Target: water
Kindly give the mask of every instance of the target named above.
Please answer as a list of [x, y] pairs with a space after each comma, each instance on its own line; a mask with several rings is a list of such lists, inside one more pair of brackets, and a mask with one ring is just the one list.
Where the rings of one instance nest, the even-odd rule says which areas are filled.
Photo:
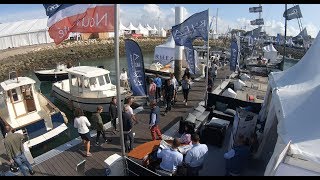
[[[36, 81], [35, 87], [39, 90], [52, 102], [62, 111], [65, 113], [69, 121], [67, 125], [69, 128], [65, 132], [61, 133], [58, 137], [54, 138], [47, 143], [31, 148], [31, 152], [34, 158], [67, 142], [77, 137], [78, 137], [77, 129], [73, 128], [73, 118], [74, 120], [73, 112], [64, 104], [52, 97], [51, 98], [52, 82], [40, 82], [32, 71], [31, 71], [24, 75], [30, 77]], [[84, 60], [80, 61], [80, 65], [93, 66], [103, 66], [110, 71], [110, 77], [113, 84], [115, 84], [116, 79], [116, 75], [115, 62], [114, 57], [103, 57], [105, 58], [92, 59]], [[143, 55], [144, 59], [145, 67], [147, 67], [152, 63], [153, 59], [153, 53], [144, 53]], [[128, 69], [127, 64], [127, 60], [125, 56], [120, 57], [120, 70], [124, 68]], [[105, 124], [107, 121], [106, 116], [101, 116]], [[86, 115], [90, 121], [90, 113], [86, 114]]]
[[285, 70], [291, 67], [296, 64], [299, 60], [297, 59], [291, 59], [285, 58], [284, 69]]

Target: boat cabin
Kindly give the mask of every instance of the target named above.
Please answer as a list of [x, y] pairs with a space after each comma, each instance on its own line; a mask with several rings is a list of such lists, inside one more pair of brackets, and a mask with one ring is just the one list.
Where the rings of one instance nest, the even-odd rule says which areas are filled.
[[76, 96], [88, 98], [93, 98], [106, 97], [115, 96], [116, 94], [116, 86], [111, 83], [110, 77], [109, 75], [110, 71], [100, 68], [88, 66], [76, 66], [78, 67], [73, 67], [67, 70], [68, 74], [69, 80], [70, 93], [74, 96]]
[[25, 125], [31, 123], [25, 120], [28, 118], [21, 118], [31, 114], [34, 112], [40, 111], [41, 109], [39, 102], [38, 97], [35, 92], [35, 87], [34, 85], [36, 82], [30, 78], [26, 77], [15, 77], [0, 83], [0, 114], [3, 119], [5, 119], [8, 124], [13, 128], [17, 128]]

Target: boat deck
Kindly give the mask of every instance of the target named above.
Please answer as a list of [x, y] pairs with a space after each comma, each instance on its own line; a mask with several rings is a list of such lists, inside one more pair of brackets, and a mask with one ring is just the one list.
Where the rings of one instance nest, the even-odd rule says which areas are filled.
[[[100, 146], [97, 146], [92, 143], [91, 148], [92, 157], [84, 157], [84, 147], [79, 137], [44, 154], [35, 158], [35, 163], [33, 166], [37, 176], [74, 176], [81, 175], [94, 176], [105, 175], [105, 165], [104, 160], [114, 153], [121, 154], [120, 142], [119, 140], [118, 133], [115, 135], [110, 132], [106, 136], [111, 137], [112, 141], [111, 143], [105, 143]], [[176, 128], [179, 118], [204, 99], [205, 82], [203, 78], [198, 81], [195, 81], [189, 95], [190, 99], [187, 106], [184, 105], [182, 101], [182, 93], [178, 91], [178, 101], [171, 111], [167, 115], [160, 118], [160, 125], [161, 131], [167, 133], [169, 129]], [[203, 175], [224, 175], [224, 162], [222, 153], [226, 152], [226, 147], [221, 148], [217, 148], [209, 145], [209, 156], [203, 169], [200, 174]], [[134, 147], [149, 141], [152, 139], [148, 129], [149, 113], [150, 112], [149, 107], [143, 107], [143, 110], [136, 115], [140, 123], [134, 126], [133, 131], [135, 132]], [[3, 163], [0, 167], [0, 171], [4, 172], [8, 171], [8, 162], [5, 153], [2, 141], [0, 144], [0, 152], [1, 154], [0, 159]], [[219, 84], [221, 79], [225, 79], [226, 76], [231, 74], [228, 67], [223, 70], [219, 70], [218, 77], [216, 78], [215, 89]], [[85, 174], [79, 174], [76, 171], [76, 165], [82, 161], [86, 159]], [[261, 175], [261, 171], [254, 170], [249, 175]], [[91, 136], [95, 136], [95, 132], [91, 132]], [[164, 112], [164, 108], [161, 106], [161, 112]], [[106, 124], [110, 129], [110, 122]]]

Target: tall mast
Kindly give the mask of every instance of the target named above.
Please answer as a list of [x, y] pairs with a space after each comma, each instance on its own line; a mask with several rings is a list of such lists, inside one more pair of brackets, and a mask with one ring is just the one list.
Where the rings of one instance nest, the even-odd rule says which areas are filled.
[[285, 36], [284, 43], [283, 47], [284, 45], [283, 52], [283, 60], [281, 62], [281, 67], [280, 67], [283, 72], [284, 68], [284, 64], [286, 52], [286, 41], [287, 37], [286, 39], [287, 29], [287, 4], [285, 4]]
[[218, 34], [218, 9], [217, 7], [216, 16], [216, 34]]

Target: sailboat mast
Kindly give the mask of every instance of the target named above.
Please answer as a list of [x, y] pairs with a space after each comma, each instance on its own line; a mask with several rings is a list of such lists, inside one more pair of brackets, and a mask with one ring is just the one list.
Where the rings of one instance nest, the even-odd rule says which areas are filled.
[[218, 9], [217, 7], [216, 16], [216, 34], [218, 34], [218, 24], [217, 26], [218, 22]]

